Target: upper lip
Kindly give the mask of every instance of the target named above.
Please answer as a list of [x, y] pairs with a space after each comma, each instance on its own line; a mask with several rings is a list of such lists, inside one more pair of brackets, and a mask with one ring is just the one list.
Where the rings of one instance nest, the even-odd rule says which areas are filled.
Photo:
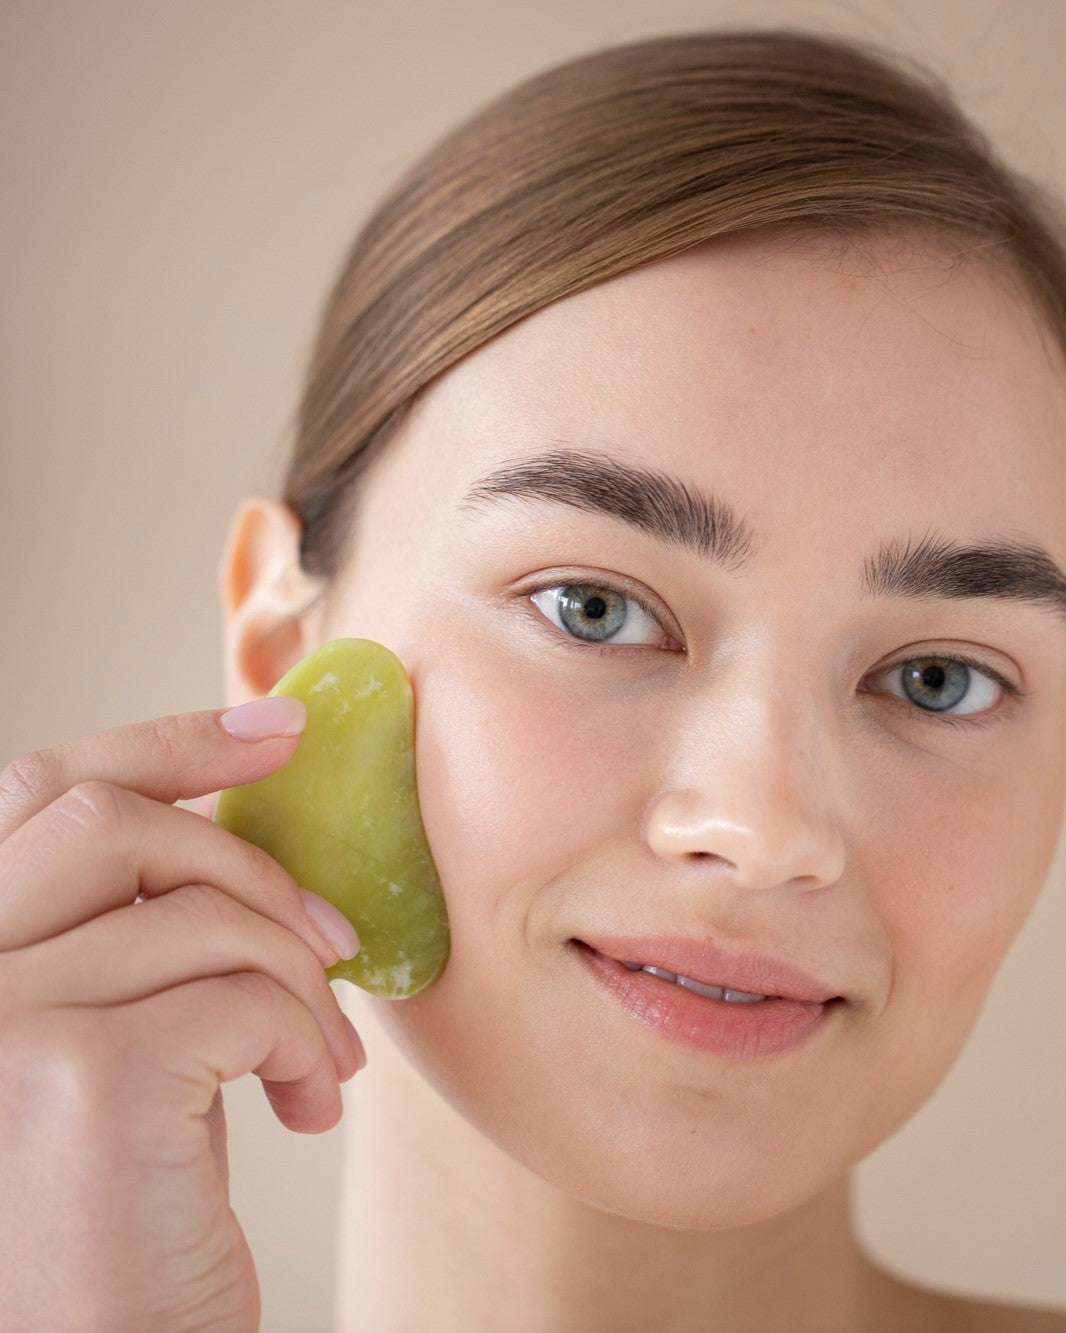
[[786, 962], [766, 955], [730, 953], [709, 941], [673, 936], [651, 937], [586, 937], [580, 941], [598, 952], [621, 962], [635, 962], [659, 967], [707, 985], [803, 1002], [823, 1003], [834, 998], [842, 998], [835, 989]]

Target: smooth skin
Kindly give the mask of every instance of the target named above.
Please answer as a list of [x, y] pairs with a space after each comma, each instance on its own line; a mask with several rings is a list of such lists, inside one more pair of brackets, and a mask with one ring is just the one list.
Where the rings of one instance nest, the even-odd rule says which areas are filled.
[[[935, 526], [954, 537], [1024, 532], [1066, 559], [1066, 368], [1000, 278], [886, 241], [845, 257], [765, 240], [706, 247], [629, 274], [540, 311], [464, 360], [433, 385], [365, 478], [348, 565], [327, 589], [300, 574], [294, 516], [272, 499], [242, 505], [224, 559], [228, 704], [258, 698], [310, 649], [335, 636], [373, 637], [400, 655], [416, 689], [419, 800], [453, 921], [453, 954], [440, 981], [406, 1002], [344, 993], [371, 1059], [354, 1088], [339, 1263], [339, 1329], [386, 1333], [483, 1328], [499, 1333], [786, 1333], [1066, 1329], [1066, 1317], [937, 1295], [879, 1270], [853, 1236], [848, 1172], [928, 1097], [964, 1043], [997, 966], [1040, 891], [1061, 829], [1066, 781], [1066, 627], [1033, 608], [984, 602], [870, 603], [855, 592], [862, 561], [878, 540]], [[292, 879], [255, 849], [172, 802], [263, 777], [295, 752], [296, 736], [236, 741], [211, 711], [139, 724], [18, 760], [0, 779], [0, 1219], [6, 1328], [252, 1330], [259, 1319], [253, 1263], [228, 1203], [220, 1083], [256, 1071], [285, 1125], [314, 1132], [337, 1122], [340, 1084], [362, 1060], [321, 971], [337, 955], [311, 924]], [[831, 1030], [785, 1056], [743, 1065], [678, 1048], [631, 1020], [579, 968], [567, 941], [592, 930], [712, 934], [728, 948], [773, 952], [832, 982], [850, 1001]], [[751, 562], [726, 572], [600, 515], [530, 502], [460, 512], [457, 501], [487, 467], [568, 441], [720, 491], [754, 529]], [[918, 715], [885, 673], [910, 655], [956, 648], [981, 656], [1028, 691], [991, 726], [964, 731]], [[659, 622], [643, 642], [603, 653], [571, 645], [531, 599], [531, 586], [571, 582], [574, 569], [633, 587]]]
[[[452, 919], [453, 956], [438, 983], [401, 1004], [346, 991], [345, 1002], [368, 1046], [369, 1068], [354, 1085], [338, 1277], [340, 1329], [413, 1331], [431, 1307], [436, 1330], [577, 1333], [767, 1333], [1066, 1328], [1066, 1316], [941, 1296], [882, 1272], [856, 1241], [849, 1202], [850, 1169], [924, 1104], [959, 1054], [1002, 958], [1040, 893], [1060, 835], [1066, 791], [1066, 620], [1009, 600], [862, 598], [863, 562], [889, 540], [1030, 538], [1066, 567], [1066, 364], [1002, 272], [893, 236], [842, 249], [781, 236], [707, 245], [604, 283], [539, 311], [467, 357], [432, 384], [365, 476], [345, 568], [325, 589], [298, 574], [294, 517], [274, 501], [249, 501], [236, 518], [226, 568], [230, 700], [262, 694], [299, 655], [333, 636], [368, 636], [398, 653], [415, 685], [418, 795]], [[849, 1002], [811, 1042], [773, 1060], [735, 1063], [675, 1046], [628, 1017], [589, 977], [568, 942], [591, 933], [712, 935], [728, 949], [777, 954], [830, 983]], [[727, 570], [601, 514], [526, 499], [462, 508], [474, 479], [503, 463], [554, 448], [591, 449], [722, 495], [751, 534], [750, 559]], [[532, 595], [576, 580], [627, 585], [654, 616], [628, 646], [604, 649], [573, 641]], [[918, 656], [968, 654], [1027, 693], [1019, 700], [977, 671], [950, 724], [904, 695], [898, 666]]]

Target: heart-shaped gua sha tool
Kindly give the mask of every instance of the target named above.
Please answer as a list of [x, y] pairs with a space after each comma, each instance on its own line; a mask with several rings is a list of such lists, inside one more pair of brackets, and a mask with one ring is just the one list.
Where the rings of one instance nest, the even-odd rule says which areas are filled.
[[362, 945], [356, 957], [327, 969], [330, 978], [343, 977], [375, 995], [398, 1000], [415, 994], [436, 979], [447, 961], [450, 938], [444, 895], [425, 835], [417, 798], [414, 759], [414, 695], [401, 661], [384, 646], [366, 639], [346, 638], [323, 644], [290, 669], [269, 693], [300, 698], [307, 708], [307, 722], [294, 756], [281, 769], [258, 781], [220, 792], [213, 821], [266, 851], [303, 886], [332, 902], [354, 925]]

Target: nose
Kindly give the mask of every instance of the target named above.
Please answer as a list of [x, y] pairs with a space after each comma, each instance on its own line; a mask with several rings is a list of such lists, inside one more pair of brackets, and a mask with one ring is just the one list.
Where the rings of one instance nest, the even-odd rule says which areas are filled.
[[668, 780], [646, 807], [643, 835], [649, 850], [667, 862], [712, 868], [714, 876], [743, 889], [768, 889], [786, 885], [806, 891], [836, 882], [844, 871], [845, 849], [836, 779], [826, 721], [819, 722], [811, 699], [794, 693], [748, 690], [733, 698], [724, 690], [701, 695], [683, 715], [681, 729], [670, 748]]

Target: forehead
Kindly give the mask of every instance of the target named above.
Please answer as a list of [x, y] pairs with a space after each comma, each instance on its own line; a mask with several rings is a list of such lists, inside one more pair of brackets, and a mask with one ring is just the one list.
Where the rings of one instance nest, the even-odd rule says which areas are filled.
[[1066, 364], [1022, 296], [994, 268], [930, 247], [882, 237], [833, 251], [813, 243], [734, 240], [707, 244], [626, 273], [547, 306], [490, 341], [443, 375], [418, 405], [411, 424], [422, 425], [435, 457], [424, 459], [446, 492], [461, 493], [480, 470], [554, 444], [595, 447], [726, 493], [757, 522], [773, 523], [820, 501], [857, 530], [881, 529], [890, 509], [916, 524], [951, 525], [957, 533], [1018, 528], [1047, 542], [1060, 559], [1066, 558]]

